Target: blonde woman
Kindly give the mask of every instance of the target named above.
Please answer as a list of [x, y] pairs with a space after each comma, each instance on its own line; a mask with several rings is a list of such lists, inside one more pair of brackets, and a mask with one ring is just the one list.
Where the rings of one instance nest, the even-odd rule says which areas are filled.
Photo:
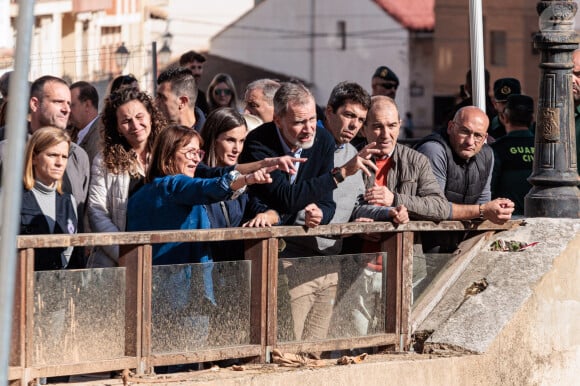
[[[78, 220], [76, 210], [76, 203], [73, 196], [62, 191], [62, 180], [68, 159], [70, 143], [70, 137], [64, 130], [54, 127], [44, 127], [34, 131], [27, 144], [25, 158], [25, 168], [23, 178], [24, 189], [22, 199], [20, 222], [20, 234], [73, 234], [77, 232]], [[73, 249], [72, 248], [41, 248], [35, 249], [35, 270], [56, 270], [66, 268], [70, 259]]]
[[210, 112], [220, 107], [229, 107], [238, 110], [238, 99], [236, 89], [232, 78], [229, 74], [223, 73], [216, 74], [208, 86], [207, 94], [207, 98]]

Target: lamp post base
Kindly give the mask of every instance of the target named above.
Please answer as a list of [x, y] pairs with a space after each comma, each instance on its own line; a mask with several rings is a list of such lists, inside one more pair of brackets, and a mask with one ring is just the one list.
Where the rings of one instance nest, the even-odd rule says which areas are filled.
[[551, 186], [545, 187], [535, 185], [525, 197], [525, 207], [524, 211], [526, 217], [540, 217], [563, 218], [580, 218], [580, 189], [575, 186], [565, 186], [555, 187]]

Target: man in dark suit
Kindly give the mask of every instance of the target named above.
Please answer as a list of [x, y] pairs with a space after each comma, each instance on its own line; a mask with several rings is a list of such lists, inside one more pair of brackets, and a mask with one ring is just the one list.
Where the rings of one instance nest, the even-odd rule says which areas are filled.
[[[311, 228], [321, 224], [328, 224], [334, 215], [336, 206], [332, 193], [340, 182], [360, 169], [369, 172], [366, 168], [375, 166], [368, 159], [374, 150], [369, 150], [374, 144], [369, 145], [344, 165], [335, 168], [333, 164], [335, 145], [333, 137], [323, 128], [317, 127], [316, 106], [314, 98], [311, 93], [304, 85], [297, 83], [283, 83], [274, 96], [274, 122], [263, 124], [248, 134], [240, 159], [241, 163], [257, 161], [267, 158], [288, 155], [307, 159], [306, 163], [296, 164], [297, 174], [291, 175], [278, 170], [271, 173], [273, 183], [260, 186], [254, 185], [250, 187], [250, 192], [270, 208], [278, 211], [282, 225], [303, 225]], [[298, 340], [321, 339], [326, 337], [330, 323], [337, 286], [338, 276], [336, 272], [329, 272], [318, 258], [298, 261], [289, 258], [303, 256], [298, 245], [281, 252], [283, 273], [288, 277], [289, 299], [292, 314], [294, 338]], [[293, 239], [288, 239], [286, 243], [291, 243]], [[297, 216], [302, 210], [304, 215]], [[288, 315], [279, 315], [283, 319]], [[285, 296], [282, 291], [279, 296]]]
[[79, 146], [85, 150], [91, 163], [102, 147], [99, 129], [99, 123], [100, 123], [98, 111], [99, 96], [96, 88], [89, 83], [84, 81], [79, 81], [74, 83], [70, 86], [71, 98], [69, 125], [73, 126], [75, 134], [73, 139]]

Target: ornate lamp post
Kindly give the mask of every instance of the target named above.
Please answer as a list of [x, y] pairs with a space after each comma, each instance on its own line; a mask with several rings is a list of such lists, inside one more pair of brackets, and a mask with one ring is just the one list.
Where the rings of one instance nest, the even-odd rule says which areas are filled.
[[534, 37], [534, 46], [542, 52], [540, 67], [541, 73], [535, 141], [535, 152], [532, 175], [528, 179], [533, 186], [525, 199], [525, 215], [529, 217], [555, 217], [580, 218], [580, 192], [578, 188], [579, 180], [577, 172], [575, 147], [576, 143], [574, 123], [572, 87], [572, 53], [578, 46], [580, 38], [574, 31], [574, 18], [578, 6], [573, 0], [544, 0], [537, 3], [541, 32]]

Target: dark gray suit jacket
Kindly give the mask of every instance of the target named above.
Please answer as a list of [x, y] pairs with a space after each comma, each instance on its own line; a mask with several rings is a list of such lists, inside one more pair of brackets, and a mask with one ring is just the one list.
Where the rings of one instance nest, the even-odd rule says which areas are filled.
[[78, 143], [80, 147], [84, 149], [88, 156], [90, 164], [92, 164], [94, 157], [101, 151], [102, 147], [102, 143], [100, 131], [101, 120], [99, 116], [93, 123], [90, 127], [87, 133], [79, 143]]

